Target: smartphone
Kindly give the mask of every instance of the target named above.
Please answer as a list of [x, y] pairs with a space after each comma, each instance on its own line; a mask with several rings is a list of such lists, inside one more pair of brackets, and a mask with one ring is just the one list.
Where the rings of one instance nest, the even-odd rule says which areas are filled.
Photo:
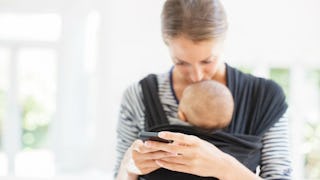
[[173, 141], [174, 140], [169, 140], [163, 139], [159, 137], [158, 136], [158, 132], [148, 132], [142, 131], [144, 132], [140, 132], [139, 135], [139, 139], [141, 139], [143, 141], [151, 140], [152, 141], [156, 141], [164, 143], [172, 143]]

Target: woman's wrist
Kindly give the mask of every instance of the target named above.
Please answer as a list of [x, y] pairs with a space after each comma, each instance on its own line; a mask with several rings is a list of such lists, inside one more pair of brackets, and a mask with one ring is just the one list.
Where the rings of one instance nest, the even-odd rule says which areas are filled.
[[124, 169], [120, 169], [120, 170], [116, 179], [119, 180], [136, 180], [138, 179], [138, 175], [134, 174], [129, 172]]
[[128, 150], [125, 154], [120, 166], [118, 173], [117, 180], [136, 180], [138, 179], [138, 175], [130, 172], [128, 171], [128, 167], [130, 162], [130, 158], [128, 154], [129, 153]]
[[128, 163], [123, 162], [123, 164], [121, 164], [118, 174], [117, 178], [115, 179], [120, 180], [136, 180], [138, 179], [138, 175], [131, 173], [127, 170]]
[[233, 157], [228, 154], [224, 153], [222, 153], [224, 155], [221, 158], [221, 166], [220, 166], [221, 168], [219, 172], [218, 176], [215, 176], [218, 178], [222, 180], [226, 180], [231, 179], [227, 176], [229, 176], [230, 169], [232, 169], [232, 167], [230, 167], [230, 164], [234, 164], [234, 160], [235, 160]]
[[242, 164], [235, 158], [232, 156], [228, 154], [224, 154], [226, 155], [223, 157], [222, 167], [220, 172], [222, 173], [217, 177], [222, 180], [232, 180], [236, 179], [251, 180], [261, 180], [261, 178], [256, 175], [252, 172], [246, 167]]

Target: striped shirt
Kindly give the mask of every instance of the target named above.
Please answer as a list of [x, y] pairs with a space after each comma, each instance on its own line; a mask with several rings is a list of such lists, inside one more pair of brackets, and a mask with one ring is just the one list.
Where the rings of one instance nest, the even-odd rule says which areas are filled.
[[[285, 115], [264, 134], [262, 142], [263, 144], [260, 167], [260, 176], [265, 179], [291, 179], [291, 164], [289, 152], [288, 131], [288, 118]], [[124, 93], [120, 109], [117, 131], [117, 155], [115, 171], [115, 176], [119, 169], [121, 161], [126, 151], [138, 137], [138, 133], [144, 130], [145, 117], [144, 113], [145, 109], [143, 102], [143, 96], [141, 87], [139, 83], [136, 83], [127, 88], [128, 89]], [[170, 81], [170, 73], [165, 73], [157, 75], [159, 96], [162, 105], [170, 124], [189, 125], [177, 118], [178, 105]]]

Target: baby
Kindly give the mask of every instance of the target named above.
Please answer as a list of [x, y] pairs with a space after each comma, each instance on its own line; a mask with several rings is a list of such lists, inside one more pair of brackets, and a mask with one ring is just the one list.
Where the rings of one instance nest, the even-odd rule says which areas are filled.
[[212, 80], [208, 80], [206, 81], [199, 82], [189, 85], [183, 92], [182, 97], [179, 106], [178, 117], [182, 120], [200, 128], [210, 130], [214, 130], [221, 129], [226, 127], [230, 124], [233, 113], [234, 103], [232, 95], [228, 88], [224, 85], [216, 81]]

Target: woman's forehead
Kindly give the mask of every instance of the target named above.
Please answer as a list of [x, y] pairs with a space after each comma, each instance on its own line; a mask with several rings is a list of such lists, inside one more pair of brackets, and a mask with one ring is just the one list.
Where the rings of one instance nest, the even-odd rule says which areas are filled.
[[178, 38], [173, 38], [167, 41], [168, 43], [168, 47], [172, 56], [179, 59], [179, 60], [188, 61], [191, 59], [194, 60], [196, 59], [200, 61], [208, 58], [213, 56], [217, 56], [221, 53], [223, 45], [223, 41], [219, 40], [217, 41], [213, 40], [209, 40], [197, 42], [193, 42], [193, 41], [184, 37], [176, 37]]

